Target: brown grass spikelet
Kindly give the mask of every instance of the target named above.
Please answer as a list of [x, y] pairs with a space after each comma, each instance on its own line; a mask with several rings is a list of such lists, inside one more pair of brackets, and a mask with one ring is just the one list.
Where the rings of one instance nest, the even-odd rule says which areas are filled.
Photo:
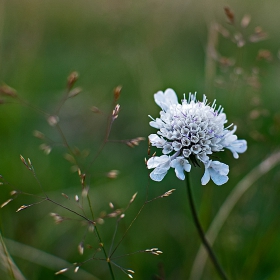
[[86, 174], [79, 174], [81, 184], [83, 185], [81, 186], [84, 186], [86, 177]]
[[262, 30], [262, 28], [258, 26], [259, 27], [256, 27], [253, 34], [249, 37], [249, 41], [253, 43], [254, 43], [267, 39], [268, 35], [267, 33]]
[[56, 213], [50, 213], [50, 216], [53, 217], [55, 224], [59, 224], [63, 222], [64, 221], [63, 217]]
[[50, 126], [56, 126], [59, 121], [59, 120], [58, 116], [56, 116], [52, 115], [48, 117], [47, 120]]
[[62, 269], [56, 272], [55, 275], [58, 275], [64, 273], [69, 270], [69, 268], [66, 268]]
[[150, 253], [154, 255], [159, 255], [163, 253], [162, 251], [161, 251], [157, 248], [153, 248], [152, 249], [148, 249], [144, 250], [144, 252]]
[[39, 148], [47, 155], [49, 155], [52, 149], [50, 146], [44, 143], [40, 145]]
[[91, 109], [92, 112], [97, 113], [101, 113], [101, 111], [98, 107], [94, 106], [92, 106]]
[[76, 146], [74, 147], [73, 147], [72, 151], [75, 156], [80, 156], [81, 154], [81, 153], [80, 149]]
[[106, 175], [106, 177], [107, 177], [111, 179], [116, 179], [118, 176], [120, 172], [118, 171], [120, 170], [113, 170], [109, 171]]
[[62, 196], [69, 200], [69, 196], [64, 193], [61, 193]]
[[93, 226], [95, 225], [91, 224], [88, 226], [88, 231], [90, 232], [94, 232], [95, 227]]
[[132, 197], [129, 202], [131, 204], [135, 199], [138, 193], [137, 191]]
[[14, 199], [8, 199], [8, 200], [1, 204], [0, 208], [2, 208], [12, 201]]
[[139, 145], [141, 141], [143, 141], [146, 139], [143, 137], [138, 137], [136, 138], [130, 139], [126, 141], [126, 145], [127, 145], [132, 148]]
[[117, 210], [113, 212], [108, 214], [107, 217], [112, 218], [114, 218], [120, 215], [121, 214], [121, 210], [117, 209], [119, 210]]
[[236, 62], [232, 59], [227, 57], [221, 56], [223, 57], [220, 57], [218, 61], [220, 65], [221, 66], [219, 67], [226, 68], [233, 66], [235, 63]]
[[78, 79], [79, 75], [75, 70], [74, 72], [73, 72], [68, 76], [67, 81], [67, 85], [69, 89], [72, 88], [72, 87]]
[[259, 50], [257, 57], [258, 60], [263, 60], [268, 61], [268, 62], [273, 60], [273, 56], [271, 52], [268, 50], [260, 49], [262, 50]]
[[17, 98], [18, 96], [16, 90], [7, 85], [2, 85], [0, 88], [0, 95], [5, 95], [13, 98]]
[[89, 190], [89, 186], [87, 186], [83, 188], [82, 193], [82, 197], [87, 197]]
[[74, 173], [78, 171], [79, 167], [77, 165], [73, 165], [73, 167], [72, 165], [70, 169], [72, 173]]
[[104, 219], [100, 218], [98, 218], [97, 217], [96, 222], [101, 225], [104, 224], [105, 220], [104, 222]]
[[248, 27], [249, 24], [251, 20], [251, 16], [247, 14], [245, 14], [242, 19], [240, 24], [242, 28], [244, 28]]
[[169, 195], [173, 194], [173, 192], [177, 189], [172, 189], [166, 192], [162, 195], [161, 194], [161, 198], [171, 196]]
[[223, 37], [228, 38], [230, 35], [230, 33], [226, 28], [219, 24], [217, 24], [216, 23], [215, 28]]
[[116, 102], [119, 98], [121, 93], [122, 86], [117, 86], [114, 90], [114, 98]]
[[73, 89], [68, 93], [68, 94], [67, 98], [72, 98], [76, 96], [82, 92], [82, 88], [78, 87], [77, 87]]
[[75, 273], [77, 273], [80, 267], [78, 266], [76, 266], [74, 270]]
[[11, 197], [12, 196], [18, 194], [18, 191], [14, 190], [10, 192]]
[[228, 7], [224, 7], [225, 15], [226, 13], [227, 19], [228, 19], [230, 24], [234, 24], [235, 16], [233, 11]]
[[76, 163], [75, 158], [70, 154], [66, 153], [65, 155], [64, 153], [64, 158], [71, 163], [74, 164]]
[[82, 242], [80, 242], [78, 246], [78, 251], [80, 255], [83, 255], [84, 251], [84, 243]]
[[45, 135], [41, 132], [37, 130], [34, 130], [33, 132], [33, 136], [39, 139], [43, 139], [41, 140], [45, 139]]
[[233, 41], [234, 39], [235, 44], [236, 43], [239, 48], [243, 47], [245, 44], [246, 43], [244, 38], [242, 34], [239, 32], [237, 32], [234, 36]]
[[112, 119], [113, 121], [118, 118], [118, 115], [120, 110], [120, 106], [121, 105], [117, 104], [114, 109], [112, 113]]
[[27, 168], [29, 170], [31, 170], [31, 168], [28, 164], [25, 159], [21, 154], [20, 157], [20, 158], [23, 163]]
[[30, 205], [23, 205], [19, 207], [16, 211], [17, 212], [18, 212], [27, 208], [31, 206], [32, 206], [32, 204]]

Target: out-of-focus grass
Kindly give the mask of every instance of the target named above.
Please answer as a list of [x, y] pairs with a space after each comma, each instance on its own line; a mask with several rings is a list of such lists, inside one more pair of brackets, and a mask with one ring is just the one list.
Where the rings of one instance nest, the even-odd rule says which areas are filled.
[[[181, 97], [184, 92], [197, 91], [200, 98], [205, 91], [210, 102], [215, 98], [225, 107], [229, 121], [238, 124], [238, 137], [247, 139], [249, 146], [248, 151], [237, 161], [228, 153], [220, 156], [230, 165], [230, 180], [225, 186], [217, 187], [212, 184], [202, 187], [199, 182], [203, 170], [193, 169], [192, 176], [196, 201], [203, 225], [207, 228], [224, 200], [239, 180], [255, 166], [269, 153], [278, 146], [279, 139], [279, 63], [277, 59], [278, 43], [278, 1], [255, 2], [229, 1], [239, 20], [245, 13], [251, 14], [252, 22], [248, 29], [253, 31], [254, 26], [260, 25], [269, 35], [269, 40], [245, 46], [237, 65], [248, 71], [257, 64], [261, 70], [261, 88], [256, 91], [246, 85], [205, 88], [205, 66], [208, 30], [211, 22], [216, 21], [228, 27], [223, 11], [224, 1], [143, 1], [139, 2], [123, 1], [16, 1], [0, 2], [0, 80], [17, 89], [19, 96], [51, 112], [64, 92], [67, 75], [74, 70], [79, 72], [80, 78], [77, 84], [84, 89], [83, 93], [66, 103], [62, 110], [61, 125], [70, 144], [96, 152], [105, 132], [106, 118], [102, 115], [96, 115], [89, 111], [92, 105], [108, 111], [112, 100], [112, 89], [118, 85], [123, 86], [120, 102], [121, 112], [112, 129], [111, 139], [124, 139], [147, 135], [155, 131], [148, 124], [148, 114], [156, 117], [159, 111], [153, 100], [153, 92], [172, 86]], [[220, 233], [214, 249], [231, 279], [278, 279], [280, 274], [278, 266], [279, 261], [279, 172], [275, 169], [263, 178], [242, 197]], [[167, 279], [187, 279], [200, 243], [191, 219], [183, 182], [179, 182], [172, 173], [161, 183], [150, 182], [150, 197], [157, 196], [172, 188], [178, 189], [169, 198], [156, 201], [146, 206], [119, 250], [120, 254], [158, 246], [164, 253], [159, 257], [147, 255], [134, 255], [121, 260], [121, 265], [136, 270], [135, 279], [147, 279], [158, 273], [158, 264], [162, 264]], [[38, 129], [58, 140], [58, 135], [48, 125], [44, 117], [26, 108], [11, 104], [3, 104], [0, 108], [0, 173], [16, 187], [28, 192], [40, 193], [39, 187], [19, 159], [19, 154], [31, 158], [39, 178], [50, 195], [67, 204], [59, 195], [62, 191], [72, 196], [80, 192], [79, 180], [63, 157], [66, 150], [61, 147], [56, 148], [47, 157], [38, 148], [40, 141], [32, 136], [32, 131]], [[147, 141], [134, 149], [118, 144], [109, 143], [92, 169], [91, 194], [94, 208], [97, 213], [105, 209], [110, 201], [121, 207], [125, 206], [133, 194], [138, 191], [138, 197], [127, 214], [118, 236], [135, 216], [145, 197], [148, 175], [144, 162], [147, 152]], [[20, 197], [1, 210], [1, 225], [4, 236], [45, 251], [71, 262], [80, 261], [87, 258], [79, 256], [76, 249], [85, 231], [77, 223], [69, 221], [56, 226], [47, 213], [61, 211], [52, 205], [45, 203], [15, 214], [19, 206], [34, 201], [29, 197]], [[27, 279], [52, 279], [54, 272], [16, 257], [16, 262]], [[222, 55], [236, 58], [240, 52], [229, 40], [219, 38], [219, 50]], [[108, 279], [107, 265], [91, 262], [85, 265], [85, 270], [102, 279]], [[270, 49], [274, 58], [273, 63], [259, 62], [255, 59], [259, 49]], [[111, 241], [114, 223], [109, 221], [99, 228], [106, 244]], [[111, 169], [121, 170], [119, 178], [113, 181], [102, 176]], [[204, 273], [204, 279], [215, 279], [216, 275], [210, 262]], [[9, 198], [7, 186], [1, 186], [0, 192], [1, 202]], [[249, 115], [256, 108], [261, 111], [260, 117], [252, 120]], [[118, 280], [125, 277], [119, 270], [115, 269]], [[260, 105], [251, 105], [256, 96], [260, 101]]]

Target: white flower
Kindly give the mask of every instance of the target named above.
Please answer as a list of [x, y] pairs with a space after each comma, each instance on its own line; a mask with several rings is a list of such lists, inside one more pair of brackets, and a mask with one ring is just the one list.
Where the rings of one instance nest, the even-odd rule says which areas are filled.
[[161, 107], [160, 118], [152, 119], [150, 125], [158, 130], [156, 134], [149, 135], [150, 144], [162, 150], [163, 156], [150, 158], [147, 162], [148, 169], [156, 168], [150, 174], [151, 178], [156, 181], [161, 181], [167, 173], [170, 168], [174, 168], [176, 175], [179, 179], [184, 180], [185, 176], [184, 172], [190, 172], [191, 167], [190, 163], [196, 166], [201, 162], [205, 167], [205, 172], [201, 180], [202, 185], [207, 184], [211, 178], [214, 183], [218, 185], [222, 185], [228, 181], [229, 166], [218, 161], [212, 161], [210, 157], [214, 153], [222, 151], [226, 148], [230, 150], [235, 158], [239, 157], [238, 153], [246, 152], [247, 146], [246, 140], [238, 140], [235, 134], [236, 126], [230, 131], [229, 127], [223, 127], [227, 122], [226, 116], [221, 105], [216, 110], [216, 99], [210, 107], [204, 94], [202, 103], [196, 100], [196, 94], [189, 94], [188, 100], [184, 97], [180, 105], [176, 94], [172, 89], [168, 89], [164, 92], [160, 91], [154, 95], [155, 103]]
[[178, 156], [180, 157], [177, 157], [171, 161], [170, 166], [175, 169], [176, 176], [180, 179], [183, 180], [185, 179], [185, 176], [184, 171], [189, 172], [190, 172], [191, 168], [191, 166], [188, 161], [182, 156]]
[[205, 185], [209, 182], [210, 178], [211, 178], [213, 182], [217, 185], [221, 185], [227, 182], [228, 181], [228, 177], [227, 175], [229, 171], [229, 166], [225, 164], [218, 161], [215, 161], [209, 160], [205, 166], [205, 172], [201, 180], [202, 185]]
[[163, 179], [167, 172], [170, 168], [170, 157], [165, 155], [163, 155], [159, 157], [154, 157], [150, 158], [147, 162], [147, 165], [148, 169], [155, 168], [151, 173], [150, 176], [154, 181], [160, 181]]

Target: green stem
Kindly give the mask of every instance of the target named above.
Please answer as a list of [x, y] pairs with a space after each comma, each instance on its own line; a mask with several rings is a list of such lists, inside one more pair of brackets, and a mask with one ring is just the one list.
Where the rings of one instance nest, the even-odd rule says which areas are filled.
[[189, 202], [190, 204], [191, 211], [193, 218], [194, 222], [200, 237], [203, 244], [208, 253], [211, 260], [220, 276], [222, 280], [227, 280], [228, 278], [223, 270], [216, 257], [213, 251], [206, 238], [198, 217], [197, 212], [195, 207], [191, 189], [190, 181], [188, 172], [187, 174], [186, 172], [186, 184]]
[[[101, 238], [96, 225], [95, 226], [95, 232], [99, 241], [101, 247], [105, 257], [108, 264], [108, 265], [112, 279], [115, 280], [115, 279], [112, 267], [110, 258], [108, 256]], [[94, 215], [89, 195], [87, 195], [88, 202], [90, 209], [92, 217], [93, 221], [94, 219]]]

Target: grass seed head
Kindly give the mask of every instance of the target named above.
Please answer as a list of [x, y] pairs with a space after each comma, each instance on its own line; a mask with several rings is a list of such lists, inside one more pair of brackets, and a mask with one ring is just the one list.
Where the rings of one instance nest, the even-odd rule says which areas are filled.
[[59, 121], [59, 120], [58, 116], [49, 116], [47, 120], [50, 126], [56, 126]]
[[78, 246], [78, 251], [80, 255], [83, 255], [84, 251], [84, 244], [82, 241]]
[[101, 111], [98, 107], [94, 106], [92, 106], [91, 109], [92, 112], [97, 113], [101, 113]]
[[122, 87], [120, 86], [119, 86], [115, 88], [114, 91], [114, 98], [116, 102], [119, 98], [121, 93], [121, 91]]
[[4, 85], [0, 87], [0, 95], [3, 95], [8, 96], [13, 98], [17, 98], [18, 96], [16, 90], [12, 88], [7, 85]]
[[247, 14], [245, 15], [244, 15], [241, 21], [241, 27], [244, 28], [248, 27], [249, 24], [251, 20], [251, 16]]
[[72, 98], [76, 96], [82, 92], [82, 88], [78, 87], [73, 89], [68, 93], [68, 98]]
[[1, 204], [0, 208], [2, 208], [12, 201], [14, 199], [8, 199], [8, 200]]
[[65, 197], [67, 199], [69, 199], [69, 196], [64, 193], [61, 193], [61, 195]]
[[45, 139], [45, 135], [41, 132], [37, 130], [34, 130], [33, 132], [33, 136], [39, 139], [43, 139], [41, 140]]
[[14, 190], [10, 192], [11, 197], [12, 196], [18, 194], [18, 191]]
[[55, 275], [58, 275], [64, 273], [69, 270], [69, 268], [66, 268], [62, 269], [56, 272]]
[[106, 175], [108, 178], [112, 179], [116, 179], [119, 174], [119, 171], [117, 170], [113, 170], [109, 171]]
[[42, 151], [43, 149], [43, 152], [47, 155], [49, 155], [52, 149], [50, 146], [44, 143], [39, 146], [39, 147]]
[[82, 191], [82, 195], [83, 197], [87, 197], [89, 190], [89, 186], [85, 186], [87, 187], [84, 187]]
[[79, 75], [76, 71], [72, 72], [68, 77], [67, 81], [67, 85], [69, 89], [72, 88], [72, 87], [78, 79]]
[[131, 204], [135, 199], [138, 193], [137, 191], [132, 197], [130, 201]]
[[21, 207], [16, 210], [16, 212], [18, 212], [27, 208], [33, 205], [22, 205]]
[[227, 19], [228, 19], [230, 24], [234, 24], [235, 18], [234, 12], [228, 7], [224, 7], [225, 15], [226, 13]]

